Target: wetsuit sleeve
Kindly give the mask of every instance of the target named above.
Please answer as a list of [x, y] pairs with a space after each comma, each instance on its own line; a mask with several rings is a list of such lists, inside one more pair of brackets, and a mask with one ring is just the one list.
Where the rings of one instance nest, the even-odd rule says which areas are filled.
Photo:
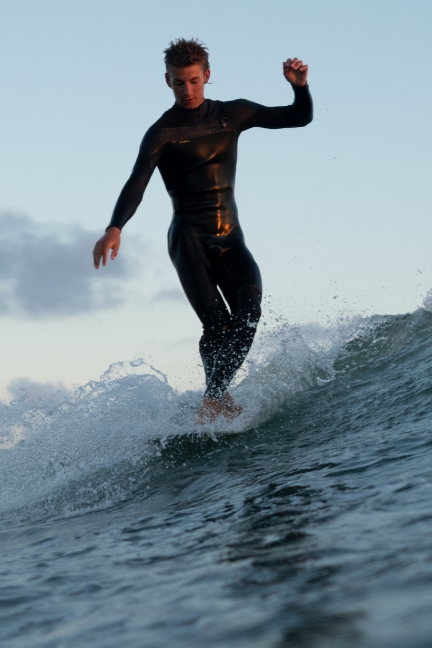
[[313, 117], [313, 104], [307, 83], [305, 86], [299, 87], [292, 86], [295, 97], [294, 101], [291, 105], [276, 107], [268, 107], [246, 100], [239, 100], [232, 102], [227, 102], [228, 111], [232, 112], [235, 125], [235, 129], [239, 134], [244, 131], [254, 127], [259, 127], [273, 129], [296, 127], [300, 127], [305, 126], [311, 122]]
[[123, 188], [116, 203], [111, 220], [108, 227], [117, 227], [121, 230], [127, 222], [134, 214], [142, 200], [143, 195], [149, 181], [161, 157], [161, 151], [160, 138], [157, 131], [152, 127], [147, 132], [142, 141], [139, 151], [138, 156], [130, 176]]

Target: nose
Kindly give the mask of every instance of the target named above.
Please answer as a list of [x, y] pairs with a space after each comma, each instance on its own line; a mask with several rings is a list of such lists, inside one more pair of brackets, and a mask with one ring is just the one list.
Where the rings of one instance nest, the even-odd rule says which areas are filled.
[[188, 84], [185, 84], [183, 93], [185, 97], [190, 97], [188, 96], [192, 95], [192, 86]]

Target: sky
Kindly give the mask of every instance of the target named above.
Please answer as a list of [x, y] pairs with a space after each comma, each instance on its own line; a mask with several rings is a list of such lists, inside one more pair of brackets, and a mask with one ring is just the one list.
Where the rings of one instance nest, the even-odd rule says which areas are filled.
[[227, 100], [243, 97], [269, 106], [292, 103], [292, 90], [282, 76], [282, 60], [296, 55], [309, 65], [309, 82], [315, 109], [314, 121], [304, 129], [276, 130], [254, 129], [240, 136], [236, 196], [246, 241], [262, 271], [265, 292], [262, 331], [280, 317], [292, 325], [313, 322], [325, 325], [347, 315], [392, 314], [416, 310], [432, 287], [430, 169], [432, 93], [430, 32], [432, 3], [420, 0], [305, 0], [301, 3], [271, 0], [259, 4], [241, 0], [219, 0], [215, 6], [191, 0], [186, 4], [167, 0], [163, 3], [125, 0], [0, 0], [0, 144], [0, 315], [2, 358], [0, 373], [0, 399], [18, 398], [24, 388], [35, 397], [65, 394], [75, 386], [97, 379], [111, 364], [142, 358], [165, 373], [176, 389], [200, 388], [204, 382], [196, 345], [201, 331], [199, 322], [184, 297], [165, 248], [172, 208], [158, 172], [153, 175], [139, 210], [123, 231], [121, 253], [108, 267], [94, 271], [90, 252], [108, 224], [116, 198], [131, 171], [144, 132], [174, 101], [165, 83], [162, 51], [175, 37], [199, 37], [209, 48], [213, 83], [205, 88], [208, 98]]

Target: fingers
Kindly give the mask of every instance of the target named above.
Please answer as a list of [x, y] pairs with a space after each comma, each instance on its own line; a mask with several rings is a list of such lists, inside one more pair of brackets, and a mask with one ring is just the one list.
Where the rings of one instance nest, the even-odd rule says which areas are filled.
[[95, 269], [99, 268], [101, 260], [102, 259], [103, 266], [106, 266], [110, 250], [112, 250], [111, 259], [114, 260], [118, 254], [120, 246], [120, 230], [114, 227], [108, 229], [106, 234], [99, 239], [94, 247], [93, 254], [94, 265]]
[[100, 264], [101, 252], [100, 245], [100, 241], [98, 241], [95, 246], [93, 252], [93, 257], [94, 265], [95, 269], [98, 269]]
[[113, 246], [109, 244], [105, 236], [98, 240], [94, 248], [93, 253], [94, 266], [96, 270], [99, 268], [101, 259], [102, 259], [104, 267], [106, 265], [109, 251]]
[[107, 245], [105, 241], [105, 245], [103, 245], [103, 250], [102, 254], [103, 262], [103, 266], [106, 266], [108, 258], [109, 251], [111, 246]]
[[283, 64], [284, 69], [286, 68], [290, 68], [296, 70], [298, 70], [305, 67], [307, 68], [307, 66], [304, 66], [303, 61], [302, 61], [297, 58], [293, 58], [295, 59], [288, 58]]
[[299, 87], [305, 85], [308, 73], [308, 66], [304, 64], [302, 60], [295, 58], [293, 59], [289, 58], [283, 62], [283, 73], [286, 79], [294, 86]]
[[111, 258], [113, 260], [115, 259], [118, 253], [120, 245], [116, 242], [112, 247], [112, 251]]

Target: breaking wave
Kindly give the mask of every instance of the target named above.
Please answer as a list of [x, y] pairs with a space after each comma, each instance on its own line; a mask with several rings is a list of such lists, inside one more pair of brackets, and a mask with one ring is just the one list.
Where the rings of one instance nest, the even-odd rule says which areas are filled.
[[[316, 325], [295, 327], [285, 324], [257, 340], [253, 355], [231, 391], [244, 410], [242, 415], [230, 424], [219, 419], [212, 425], [196, 426], [194, 420], [202, 394], [193, 390], [178, 394], [169, 384], [166, 377], [143, 360], [116, 363], [97, 381], [92, 381], [77, 390], [74, 396], [55, 403], [43, 400], [30, 401], [24, 396], [8, 405], [1, 405], [0, 450], [0, 482], [3, 495], [0, 507], [0, 517], [4, 524], [27, 523], [48, 518], [69, 516], [118, 505], [144, 493], [157, 469], [161, 450], [170, 439], [216, 437], [261, 427], [276, 417], [288, 417], [291, 405], [304, 393], [324, 389], [330, 383], [343, 380], [366, 368], [373, 370], [372, 379], [379, 385], [381, 378], [380, 368], [391, 362], [403, 381], [403, 369], [407, 363], [421, 361], [429, 367], [431, 356], [429, 341], [432, 330], [432, 315], [426, 307], [408, 315], [348, 319], [336, 327], [326, 329]], [[360, 392], [357, 397], [360, 404], [365, 396]], [[419, 379], [419, 386], [428, 379], [424, 376]]]

